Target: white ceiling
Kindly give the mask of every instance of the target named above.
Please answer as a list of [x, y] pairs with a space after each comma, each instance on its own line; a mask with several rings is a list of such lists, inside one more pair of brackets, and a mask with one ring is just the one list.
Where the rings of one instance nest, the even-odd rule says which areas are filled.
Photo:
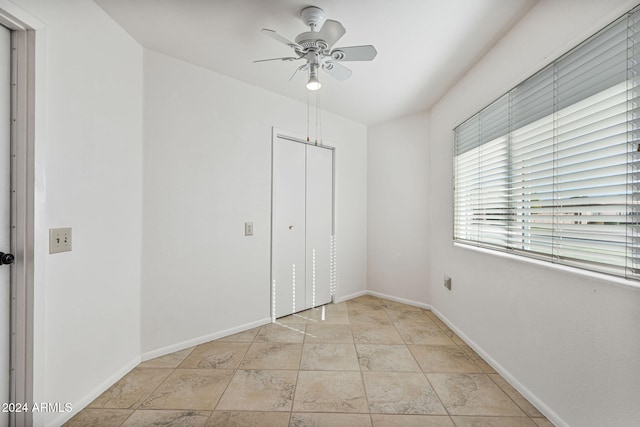
[[319, 71], [323, 86], [319, 94], [322, 109], [365, 124], [373, 124], [428, 109], [510, 28], [532, 7], [536, 0], [314, 0], [169, 0], [93, 0], [101, 7], [132, 36], [145, 47], [305, 103], [308, 99], [304, 79], [289, 83], [289, 78], [300, 62], [270, 62], [253, 64], [252, 60], [292, 55], [292, 49], [263, 35], [259, 29], [268, 28], [291, 40], [298, 34], [308, 30], [299, 18], [301, 9], [310, 5], [321, 7], [326, 12], [326, 18], [340, 21], [348, 31], [336, 46], [373, 44], [379, 53], [373, 62], [344, 62], [354, 73], [348, 81], [337, 81]]

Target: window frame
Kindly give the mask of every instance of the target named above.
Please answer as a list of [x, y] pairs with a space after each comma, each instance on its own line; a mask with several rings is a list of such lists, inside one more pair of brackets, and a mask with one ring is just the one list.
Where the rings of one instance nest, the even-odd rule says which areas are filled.
[[[557, 117], [567, 110], [592, 96], [600, 94], [609, 90], [621, 82], [608, 86], [604, 89], [587, 88], [584, 96], [578, 93], [578, 99], [564, 105], [556, 99], [558, 74], [557, 65], [568, 66], [560, 61], [566, 58], [582, 49], [590, 50], [590, 43], [599, 44], [609, 43], [616, 35], [614, 31], [621, 31], [615, 26], [624, 26], [627, 40], [630, 26], [640, 20], [638, 11], [640, 7], [636, 7], [619, 18], [543, 68], [473, 115], [465, 120], [453, 129], [454, 136], [453, 155], [453, 226], [452, 235], [454, 244], [482, 248], [487, 250], [510, 254], [519, 257], [535, 259], [548, 263], [577, 268], [603, 274], [635, 281], [640, 280], [640, 272], [635, 262], [636, 256], [631, 257], [634, 261], [630, 268], [629, 261], [630, 242], [638, 238], [635, 234], [630, 238], [628, 228], [639, 225], [638, 221], [634, 215], [638, 215], [637, 210], [629, 211], [629, 206], [635, 203], [625, 202], [625, 209], [623, 213], [625, 220], [616, 224], [627, 229], [622, 253], [628, 255], [619, 255], [625, 262], [623, 266], [611, 264], [611, 269], [604, 264], [597, 266], [599, 262], [594, 259], [567, 257], [570, 250], [563, 254], [557, 254], [557, 245], [553, 237], [549, 247], [551, 252], [547, 253], [528, 250], [524, 237], [515, 246], [509, 234], [516, 232], [524, 235], [525, 225], [516, 227], [517, 221], [513, 220], [512, 208], [514, 186], [512, 181], [515, 177], [512, 153], [512, 138], [514, 133], [539, 120], [545, 119], [553, 121], [552, 128], [553, 136], [545, 147], [552, 151], [554, 165], [549, 170], [553, 173], [552, 179], [554, 188], [552, 201], [550, 208], [553, 212], [548, 235], [553, 236], [559, 228], [558, 224], [560, 216], [558, 213], [563, 205], [562, 200], [557, 193], [557, 176], [560, 169], [556, 164], [557, 160], [558, 140], [555, 136], [558, 132]], [[482, 219], [475, 221], [460, 222], [460, 201], [464, 195], [460, 196], [459, 189], [459, 163], [466, 161], [460, 157], [470, 151], [477, 150], [481, 152], [475, 157], [481, 157], [482, 146], [493, 143], [496, 138], [483, 141], [482, 129], [478, 133], [478, 141], [473, 148], [467, 148], [461, 152], [458, 138], [461, 128], [466, 124], [477, 119], [479, 123], [483, 115], [505, 97], [508, 97], [509, 109], [507, 120], [508, 128], [507, 134], [498, 134], [498, 138], [506, 139], [508, 156], [507, 163], [507, 203], [501, 208], [497, 208], [494, 212], [488, 211], [484, 213], [487, 217], [494, 216], [493, 221], [499, 222], [500, 209], [505, 212], [506, 224], [499, 227], [495, 242], [481, 237], [482, 230], [487, 228], [488, 222], [484, 223]], [[512, 128], [511, 105], [511, 98], [514, 92], [523, 88], [544, 73], [553, 73], [554, 96], [553, 101], [553, 109], [550, 115], [539, 116], [532, 121], [522, 124], [518, 127]], [[638, 128], [630, 129], [628, 123], [633, 120], [630, 116], [631, 107], [627, 97], [627, 103], [625, 113], [628, 117], [622, 122], [627, 124], [626, 138], [626, 145], [637, 143], [638, 137], [631, 138], [630, 134]], [[480, 171], [472, 175], [470, 179], [478, 179], [481, 183], [477, 188], [475, 196], [479, 201], [482, 197], [482, 162], [476, 164]], [[591, 249], [595, 243], [591, 241], [591, 245], [576, 245], [573, 254], [579, 254], [584, 248]], [[461, 229], [472, 230], [476, 223], [478, 228], [475, 232], [475, 237], [467, 238], [470, 234], [461, 234]], [[588, 68], [594, 64], [594, 68], [601, 65], [609, 66], [607, 62], [586, 62], [584, 68]], [[632, 48], [628, 44], [624, 51], [625, 58], [631, 58]], [[640, 194], [633, 189], [631, 194], [635, 202], [640, 202]], [[629, 169], [629, 150], [626, 151], [627, 158], [626, 163], [627, 168], [626, 177], [633, 173]], [[629, 87], [630, 73], [627, 69], [623, 82]], [[588, 225], [593, 224], [586, 219], [575, 223]], [[579, 242], [582, 231], [578, 231], [574, 242]], [[584, 203], [575, 205], [577, 209], [589, 205]], [[474, 217], [467, 209], [465, 218]], [[634, 52], [640, 50], [640, 42], [636, 42], [636, 48]], [[626, 184], [629, 188], [633, 187], [628, 178]], [[522, 220], [531, 222], [531, 215]], [[623, 195], [628, 199], [630, 195], [628, 191]], [[640, 66], [635, 66], [633, 70], [640, 71]], [[638, 158], [634, 156], [633, 163], [638, 162]], [[506, 243], [497, 243], [502, 238]], [[524, 206], [524, 201], [520, 200], [519, 204]], [[637, 81], [634, 87], [640, 87]], [[478, 207], [479, 216], [482, 209]], [[628, 87], [625, 94], [629, 92]]]

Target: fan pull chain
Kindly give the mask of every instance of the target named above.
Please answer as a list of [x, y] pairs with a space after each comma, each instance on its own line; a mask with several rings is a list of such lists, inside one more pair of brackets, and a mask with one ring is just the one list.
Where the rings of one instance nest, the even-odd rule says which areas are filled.
[[315, 114], [315, 128], [316, 126], [315, 133], [315, 144], [317, 147], [318, 143], [318, 126], [319, 106], [319, 95], [320, 94], [316, 93], [316, 97]]
[[318, 97], [318, 106], [319, 126], [319, 134], [320, 144], [322, 147], [323, 143], [322, 126], [322, 111], [320, 107], [320, 101]]
[[310, 95], [308, 90], [307, 93], [307, 142], [310, 142]]

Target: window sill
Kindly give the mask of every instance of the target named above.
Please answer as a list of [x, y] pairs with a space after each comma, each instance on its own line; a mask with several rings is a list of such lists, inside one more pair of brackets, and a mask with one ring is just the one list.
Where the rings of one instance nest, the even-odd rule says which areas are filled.
[[547, 261], [539, 260], [496, 250], [493, 250], [461, 243], [453, 242], [454, 247], [456, 247], [468, 250], [505, 258], [518, 262], [526, 263], [536, 265], [546, 269], [558, 271], [576, 276], [589, 278], [627, 287], [631, 287], [636, 289], [640, 289], [640, 282], [626, 279], [621, 277], [586, 270], [575, 267], [552, 263]]

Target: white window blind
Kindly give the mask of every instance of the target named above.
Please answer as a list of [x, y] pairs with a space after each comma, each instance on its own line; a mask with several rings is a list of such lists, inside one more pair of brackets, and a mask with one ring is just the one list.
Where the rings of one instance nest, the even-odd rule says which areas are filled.
[[639, 12], [633, 10], [628, 13], [518, 86], [454, 129], [455, 137], [454, 169], [455, 179], [454, 239], [461, 243], [471, 244], [640, 280], [640, 237], [638, 219], [640, 210], [639, 129], [638, 77], [640, 53]]

